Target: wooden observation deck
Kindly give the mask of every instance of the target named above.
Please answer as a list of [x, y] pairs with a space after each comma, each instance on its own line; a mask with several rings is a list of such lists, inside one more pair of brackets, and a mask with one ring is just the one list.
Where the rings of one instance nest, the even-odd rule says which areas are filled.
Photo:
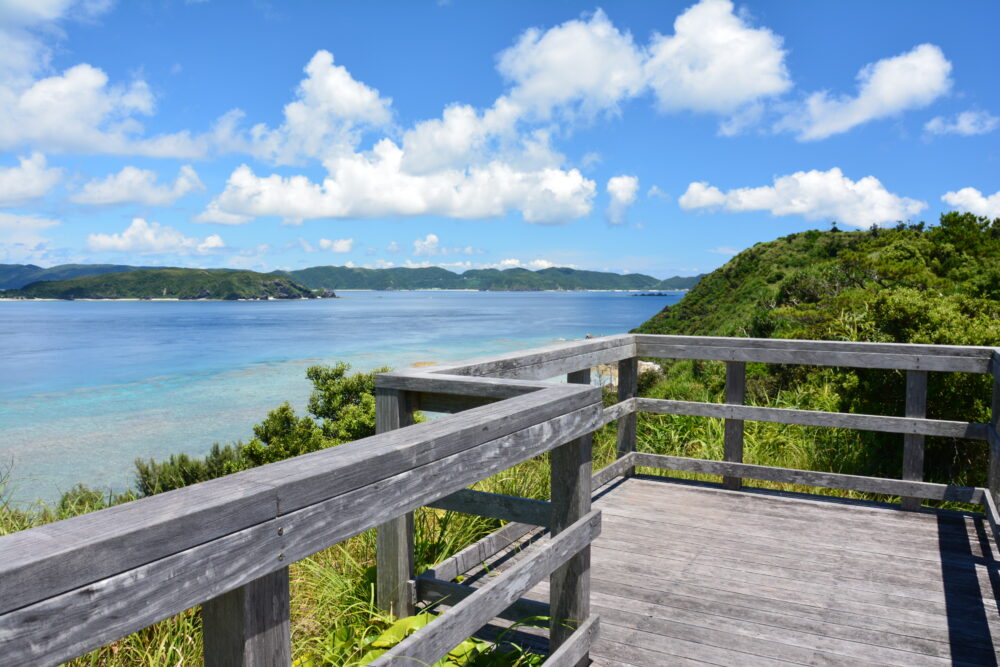
[[[0, 665], [56, 664], [194, 606], [202, 605], [206, 665], [290, 665], [288, 564], [378, 526], [378, 604], [400, 616], [432, 603], [441, 616], [371, 664], [431, 664], [468, 636], [530, 616], [550, 616], [551, 628], [536, 637], [552, 665], [797, 664], [996, 665], [1000, 635], [997, 497], [1000, 490], [1000, 352], [998, 348], [637, 335], [626, 335], [569, 343], [522, 353], [379, 375], [376, 388], [378, 436], [0, 538]], [[907, 373], [905, 416], [851, 414], [745, 406], [744, 375], [747, 362], [891, 369]], [[744, 420], [901, 433], [904, 456], [900, 480], [743, 464], [742, 452]], [[508, 520], [503, 528], [416, 577], [413, 570], [412, 511], [422, 505]], [[727, 365], [726, 403], [717, 404], [637, 397], [638, 357], [718, 360]], [[713, 461], [636, 451], [636, 412], [725, 418], [725, 460]], [[928, 371], [991, 374], [993, 383], [991, 423], [926, 419]], [[989, 453], [988, 489], [923, 482], [923, 446], [926, 435], [980, 440]], [[540, 501], [469, 490], [473, 483], [546, 452], [551, 458], [551, 500]], [[893, 505], [747, 488], [744, 479], [851, 490], [901, 498]], [[618, 458], [596, 474], [591, 465], [591, 433], [614, 420], [618, 426]], [[599, 388], [589, 386], [594, 365], [618, 364], [618, 404], [604, 408]], [[721, 484], [699, 483], [634, 473], [637, 468], [717, 474]], [[921, 508], [921, 499], [957, 501], [982, 507], [978, 513]], [[455, 413], [412, 426], [413, 411]]]

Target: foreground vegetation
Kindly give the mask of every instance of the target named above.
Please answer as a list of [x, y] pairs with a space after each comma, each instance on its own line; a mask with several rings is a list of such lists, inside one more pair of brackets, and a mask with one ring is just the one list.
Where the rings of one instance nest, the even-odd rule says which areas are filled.
[[[638, 330], [659, 333], [989, 345], [1000, 343], [1000, 222], [954, 214], [943, 216], [940, 226], [902, 225], [892, 230], [809, 232], [754, 246], [705, 278], [679, 304], [669, 307]], [[70, 491], [56, 507], [0, 508], [0, 535], [65, 517], [363, 437], [374, 431], [373, 374], [349, 374], [347, 366], [313, 367], [307, 373], [315, 388], [306, 415], [299, 415], [286, 403], [271, 412], [247, 442], [215, 447], [204, 459], [179, 455], [162, 462], [138, 461], [136, 487], [126, 495], [109, 497], [81, 486]], [[292, 565], [294, 655], [300, 665], [362, 664], [408, 625], [419, 625], [420, 618], [396, 625], [373, 606], [374, 534], [369, 532]], [[745, 423], [745, 461], [752, 463], [854, 474], [900, 477], [902, 436], [753, 422]], [[747, 385], [750, 404], [818, 410], [902, 414], [904, 375], [900, 372], [749, 364]], [[82, 665], [182, 664], [199, 661], [201, 652], [199, 611], [195, 608], [73, 662]], [[641, 451], [716, 459], [722, 459], [723, 420], [671, 415], [639, 415], [638, 446]], [[416, 559], [418, 570], [438, 562], [498, 526], [495, 521], [424, 508], [416, 516]], [[718, 362], [663, 362], [661, 372], [640, 376], [640, 395], [684, 400], [721, 401], [724, 391], [724, 365]], [[932, 373], [928, 402], [930, 418], [987, 421], [989, 388], [984, 376]], [[987, 459], [984, 443], [928, 437], [926, 469], [929, 481], [984, 485]], [[532, 498], [548, 498], [548, 463], [544, 456], [480, 483], [480, 489]], [[450, 664], [537, 664], [537, 658], [523, 652], [501, 654], [484, 645], [468, 645], [468, 654], [453, 657]], [[595, 470], [614, 458], [615, 432], [612, 424], [594, 435]], [[827, 491], [839, 495], [873, 498], [864, 494]], [[790, 490], [805, 490], [780, 485], [760, 484]]]

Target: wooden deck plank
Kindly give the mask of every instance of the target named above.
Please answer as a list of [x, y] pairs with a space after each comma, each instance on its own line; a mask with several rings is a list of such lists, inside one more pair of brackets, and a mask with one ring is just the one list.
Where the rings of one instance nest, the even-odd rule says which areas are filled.
[[[602, 534], [592, 546], [592, 605], [601, 618], [602, 634], [592, 651], [594, 665], [769, 664], [998, 665], [994, 637], [1000, 637], [1000, 576], [992, 534], [979, 516], [954, 512], [904, 512], [892, 507], [773, 495], [760, 491], [729, 491], [715, 486], [694, 486], [665, 480], [630, 478], [605, 491], [593, 503], [604, 515]], [[547, 600], [548, 587], [541, 583], [525, 597]]]

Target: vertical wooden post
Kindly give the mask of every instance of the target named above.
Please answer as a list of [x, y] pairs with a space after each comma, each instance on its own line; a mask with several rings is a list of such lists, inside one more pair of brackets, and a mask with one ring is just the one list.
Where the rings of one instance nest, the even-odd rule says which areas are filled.
[[289, 615], [290, 609], [288, 568], [285, 567], [202, 604], [204, 659], [206, 667], [265, 667], [291, 664], [291, 645]]
[[1000, 429], [1000, 348], [993, 352], [991, 364], [991, 371], [993, 379], [991, 423], [993, 431], [988, 441], [990, 449], [989, 454], [988, 487], [995, 503], [1000, 502], [1000, 451], [1000, 438], [997, 434]]
[[[591, 507], [592, 435], [588, 434], [553, 449], [550, 454], [551, 482], [551, 535], [556, 535], [589, 512]], [[550, 653], [554, 652], [567, 640], [574, 630], [590, 616], [590, 547], [587, 546], [550, 575]], [[590, 384], [590, 369], [568, 374], [568, 383]], [[586, 656], [580, 664], [588, 664], [589, 660]]]
[[[927, 388], [928, 375], [926, 371], [908, 370], [906, 377], [906, 390], [905, 417], [926, 417]], [[924, 468], [925, 439], [924, 435], [904, 434], [904, 446], [902, 480], [923, 481]], [[902, 497], [900, 506], [905, 510], [918, 510], [923, 500], [913, 497]]]
[[[636, 397], [638, 393], [638, 358], [634, 357], [618, 361], [618, 382], [617, 397], [619, 402]], [[637, 414], [633, 412], [618, 419], [617, 426], [618, 431], [617, 450], [617, 458], [621, 458], [627, 454], [636, 450]], [[625, 472], [625, 476], [631, 476], [635, 474], [635, 467], [630, 467]]]
[[[744, 420], [726, 419], [724, 427], [724, 461], [743, 463], [744, 425]], [[726, 380], [725, 397], [726, 403], [742, 405], [745, 401], [745, 362], [729, 361], [726, 365]], [[723, 476], [723, 488], [738, 490], [742, 488], [742, 481], [740, 477]]]
[[[376, 601], [380, 608], [400, 618], [413, 615], [415, 611], [415, 599], [410, 583], [414, 575], [414, 534], [413, 513], [409, 512], [377, 527], [376, 560], [377, 564], [376, 583]], [[411, 402], [406, 392], [392, 389], [376, 388], [376, 433], [382, 433], [407, 426], [413, 423], [413, 412]]]

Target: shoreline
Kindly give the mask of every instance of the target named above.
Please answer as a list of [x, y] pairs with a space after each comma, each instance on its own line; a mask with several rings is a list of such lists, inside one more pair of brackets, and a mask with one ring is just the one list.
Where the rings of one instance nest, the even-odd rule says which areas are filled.
[[[288, 299], [276, 298], [218, 299], [204, 298], [196, 299], [166, 298], [162, 297], [152, 298], [125, 297], [121, 298], [107, 298], [85, 297], [66, 299], [45, 297], [33, 298], [0, 296], [0, 302], [224, 302], [228, 301], [241, 302], [255, 302], [272, 301], [276, 302], [333, 300], [341, 297], [292, 298]], [[615, 289], [601, 290], [597, 289], [573, 290], [491, 290], [436, 288], [416, 289], [359, 289], [336, 289], [337, 293], [374, 292], [428, 292], [514, 294], [553, 293], [617, 293], [640, 294], [649, 290], [621, 290]], [[687, 293], [688, 289], [657, 290], [666, 293]]]

